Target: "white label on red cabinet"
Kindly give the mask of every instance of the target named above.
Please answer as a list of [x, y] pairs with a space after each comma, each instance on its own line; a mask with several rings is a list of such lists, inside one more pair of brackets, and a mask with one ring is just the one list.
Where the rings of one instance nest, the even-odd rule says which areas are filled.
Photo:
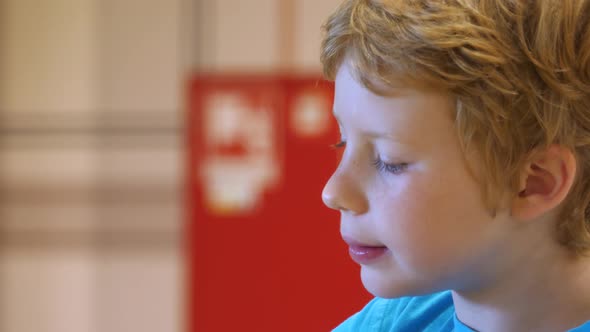
[[264, 192], [277, 183], [280, 175], [280, 167], [277, 159], [276, 144], [277, 136], [275, 122], [277, 118], [270, 105], [265, 105], [258, 100], [253, 102], [246, 94], [225, 92], [210, 95], [204, 111], [205, 150], [207, 154], [203, 159], [201, 174], [203, 181], [206, 205], [214, 213], [224, 215], [241, 215], [252, 211], [260, 204]]

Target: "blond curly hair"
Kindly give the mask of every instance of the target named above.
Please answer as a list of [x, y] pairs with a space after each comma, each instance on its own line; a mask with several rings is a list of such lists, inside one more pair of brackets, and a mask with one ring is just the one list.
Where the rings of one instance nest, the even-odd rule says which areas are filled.
[[448, 90], [457, 100], [456, 125], [464, 152], [475, 151], [485, 169], [485, 176], [481, 179], [483, 196], [489, 207], [493, 209], [502, 190], [517, 194], [520, 171], [532, 151], [557, 143], [572, 150], [578, 163], [575, 182], [563, 204], [556, 234], [559, 242], [578, 253], [590, 252], [590, 0], [346, 0], [325, 22], [321, 56], [325, 76], [332, 80], [345, 57], [351, 58], [357, 80], [376, 94], [386, 94], [382, 87], [393, 87], [401, 82], [419, 87], [429, 86]]

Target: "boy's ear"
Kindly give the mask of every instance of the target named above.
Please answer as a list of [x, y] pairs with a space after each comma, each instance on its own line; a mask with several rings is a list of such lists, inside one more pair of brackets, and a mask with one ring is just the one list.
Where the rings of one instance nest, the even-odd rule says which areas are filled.
[[576, 173], [576, 160], [571, 150], [559, 145], [551, 145], [547, 149], [535, 152], [525, 166], [521, 173], [520, 180], [519, 193], [514, 199], [512, 205], [512, 216], [517, 219], [525, 221], [532, 220], [548, 212], [563, 202], [572, 187]]

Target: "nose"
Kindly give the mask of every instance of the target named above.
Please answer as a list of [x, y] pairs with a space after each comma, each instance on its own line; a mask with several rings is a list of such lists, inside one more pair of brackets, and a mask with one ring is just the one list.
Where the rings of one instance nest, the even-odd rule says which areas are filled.
[[335, 210], [339, 210], [343, 212], [349, 212], [356, 215], [365, 213], [368, 209], [368, 203], [365, 195], [361, 189], [361, 185], [358, 180], [347, 174], [341, 169], [337, 169], [325, 185], [322, 194], [322, 199], [325, 205], [330, 208]]

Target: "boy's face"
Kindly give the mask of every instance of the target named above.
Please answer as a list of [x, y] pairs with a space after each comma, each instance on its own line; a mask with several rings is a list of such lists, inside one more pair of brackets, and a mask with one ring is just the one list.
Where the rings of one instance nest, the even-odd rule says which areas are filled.
[[342, 138], [346, 143], [340, 164], [324, 188], [323, 199], [328, 207], [341, 211], [341, 235], [351, 245], [351, 255], [361, 266], [361, 278], [366, 288], [377, 297], [393, 297], [422, 294], [447, 289], [466, 289], [478, 287], [494, 278], [492, 272], [502, 268], [500, 262], [506, 255], [506, 243], [509, 226], [507, 214], [502, 211], [493, 219], [482, 201], [480, 188], [467, 169], [453, 122], [454, 101], [450, 95], [442, 92], [422, 92], [410, 89], [399, 90], [391, 97], [377, 96], [365, 88], [352, 77], [348, 62], [344, 61], [337, 75], [334, 106], [334, 112], [340, 126]]

